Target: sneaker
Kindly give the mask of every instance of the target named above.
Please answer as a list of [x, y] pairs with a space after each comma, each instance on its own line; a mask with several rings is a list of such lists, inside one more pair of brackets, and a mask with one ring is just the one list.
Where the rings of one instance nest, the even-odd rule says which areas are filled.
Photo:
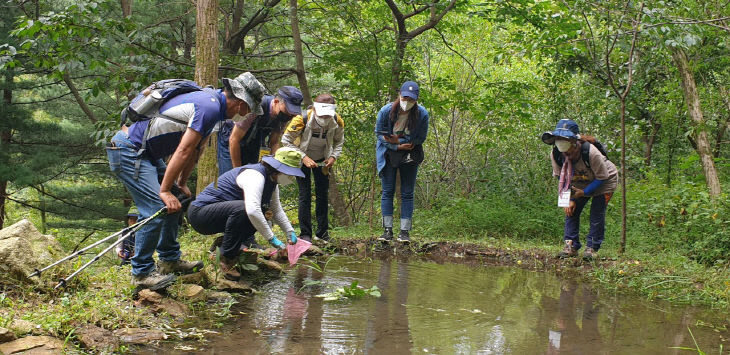
[[312, 237], [308, 235], [300, 235], [296, 238], [304, 240], [311, 243], [312, 241]]
[[181, 259], [177, 259], [179, 260], [169, 262], [167, 261], [160, 261], [158, 264], [158, 271], [162, 274], [189, 274], [201, 271], [204, 265], [203, 261], [186, 261]]
[[573, 247], [573, 241], [569, 240], [566, 240], [564, 249], [560, 252], [558, 253], [557, 257], [560, 258], [576, 257], [578, 255], [578, 251], [577, 249]]
[[410, 239], [409, 232], [408, 230], [401, 230], [397, 238], [398, 242], [405, 243], [410, 243]]
[[233, 281], [237, 281], [241, 278], [241, 274], [236, 267], [238, 263], [238, 259], [229, 259], [222, 255], [220, 257], [220, 267], [223, 274], [224, 278]]
[[598, 258], [597, 251], [590, 247], [588, 247], [584, 252], [583, 256], [583, 260], [587, 261], [591, 261], [597, 258]]
[[176, 281], [176, 276], [172, 274], [163, 275], [156, 270], [146, 275], [133, 275], [132, 280], [133, 285], [137, 286], [138, 289], [149, 289], [153, 291], [162, 289], [166, 288]]
[[393, 240], [393, 233], [392, 228], [385, 227], [384, 232], [378, 239], [380, 241], [389, 242]]
[[326, 232], [321, 236], [316, 236], [316, 235], [313, 237], [314, 241], [317, 241], [325, 245], [329, 244], [330, 237], [328, 232]]

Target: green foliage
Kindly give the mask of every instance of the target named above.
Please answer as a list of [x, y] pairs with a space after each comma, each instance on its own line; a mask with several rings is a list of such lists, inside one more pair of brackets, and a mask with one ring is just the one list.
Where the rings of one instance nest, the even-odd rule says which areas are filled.
[[381, 295], [379, 288], [375, 285], [371, 287], [366, 289], [358, 285], [358, 281], [354, 281], [348, 286], [339, 288], [333, 292], [316, 295], [315, 297], [323, 298], [324, 301], [337, 301], [347, 299], [358, 299], [367, 296], [380, 297]]

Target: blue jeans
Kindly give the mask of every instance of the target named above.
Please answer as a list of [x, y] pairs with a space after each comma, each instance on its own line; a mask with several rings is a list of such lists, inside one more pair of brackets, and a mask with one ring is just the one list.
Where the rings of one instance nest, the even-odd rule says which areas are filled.
[[[140, 213], [138, 220], [142, 220], [154, 214], [165, 206], [159, 196], [160, 186], [160, 176], [164, 175], [165, 163], [160, 159], [153, 163], [147, 159], [141, 158], [138, 174], [135, 178], [135, 164], [137, 160], [137, 148], [125, 132], [120, 131], [111, 139], [111, 146], [106, 147], [110, 169], [122, 182], [132, 197]], [[155, 270], [153, 255], [156, 249], [160, 259], [164, 261], [175, 261], [181, 258], [180, 246], [177, 241], [179, 213], [168, 215], [162, 215], [150, 221], [135, 233], [135, 254], [131, 261], [133, 276], [144, 276]]]
[[[590, 212], [590, 226], [588, 234], [586, 236], [586, 246], [598, 251], [603, 241], [605, 232], [605, 217], [607, 206], [607, 200], [606, 195], [602, 194], [597, 196], [592, 197], [592, 202]], [[573, 247], [577, 249], [581, 247], [579, 232], [580, 222], [580, 214], [591, 197], [582, 197], [575, 200], [576, 204], [574, 212], [572, 216], [566, 216], [565, 220], [564, 235], [564, 240], [569, 240], [573, 241]]]
[[[404, 165], [394, 168], [387, 162], [386, 166], [381, 170], [380, 175], [382, 188], [381, 207], [381, 212], [383, 216], [385, 227], [392, 227], [392, 220], [394, 212], [393, 202], [396, 183], [396, 173], [400, 170], [401, 184], [401, 200], [400, 198], [401, 210], [400, 216], [401, 222], [400, 229], [405, 230], [410, 230], [412, 225], [412, 219], [414, 207], [414, 194], [416, 179], [418, 168], [418, 164]], [[387, 221], [389, 220], [391, 225]]]

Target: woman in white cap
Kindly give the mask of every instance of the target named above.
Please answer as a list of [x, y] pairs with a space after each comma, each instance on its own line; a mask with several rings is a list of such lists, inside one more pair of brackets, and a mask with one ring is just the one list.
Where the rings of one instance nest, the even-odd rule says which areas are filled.
[[[299, 204], [298, 215], [300, 227], [300, 238], [310, 241], [313, 237], [326, 243], [329, 239], [328, 226], [328, 207], [329, 171], [341, 153], [344, 142], [344, 121], [336, 112], [335, 100], [332, 95], [325, 93], [317, 96], [314, 100], [313, 107], [306, 110], [305, 114], [294, 117], [289, 124], [282, 138], [282, 145], [296, 150], [303, 154], [303, 178], [296, 178], [299, 186]], [[314, 175], [317, 229], [315, 234], [312, 233], [311, 212], [311, 175]]]
[[301, 152], [288, 148], [281, 148], [272, 156], [265, 156], [260, 163], [247, 165], [230, 170], [219, 177], [216, 186], [212, 183], [205, 188], [191, 205], [188, 212], [188, 219], [193, 228], [200, 233], [208, 235], [224, 232], [221, 248], [220, 265], [225, 277], [231, 280], [240, 279], [240, 273], [235, 269], [243, 240], [253, 236], [257, 231], [276, 248], [284, 249], [285, 245], [275, 236], [266, 219], [273, 219], [287, 235], [291, 243], [296, 243], [296, 234], [280, 203], [278, 185], [287, 185], [293, 182], [295, 177], [302, 177], [301, 164]]
[[384, 232], [378, 239], [389, 243], [393, 238], [393, 200], [396, 182], [396, 174], [400, 171], [401, 183], [401, 199], [400, 230], [398, 241], [405, 243], [410, 243], [409, 231], [412, 227], [412, 218], [414, 207], [414, 192], [417, 172], [420, 164], [424, 160], [423, 144], [427, 136], [429, 115], [427, 110], [417, 103], [419, 95], [419, 85], [412, 81], [407, 81], [401, 86], [399, 98], [393, 102], [385, 105], [378, 113], [375, 130], [377, 140], [376, 145], [376, 154], [377, 170], [380, 177], [382, 186], [381, 209]]

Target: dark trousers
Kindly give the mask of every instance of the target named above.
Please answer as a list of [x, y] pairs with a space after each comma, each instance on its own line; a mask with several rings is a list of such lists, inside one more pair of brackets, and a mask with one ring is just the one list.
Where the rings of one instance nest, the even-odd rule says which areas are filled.
[[188, 219], [192, 227], [198, 232], [202, 234], [209, 235], [219, 233], [224, 233], [221, 248], [221, 254], [227, 258], [234, 259], [239, 256], [242, 242], [247, 238], [254, 236], [256, 230], [250, 221], [245, 209], [245, 205], [243, 200], [235, 200], [215, 203], [201, 207], [191, 205], [188, 214]]
[[602, 194], [594, 197], [583, 197], [576, 199], [576, 205], [572, 216], [565, 216], [564, 240], [572, 240], [574, 248], [579, 249], [581, 246], [579, 232], [580, 222], [580, 218], [582, 211], [589, 200], [592, 199], [590, 211], [590, 226], [588, 234], [586, 236], [586, 247], [590, 247], [596, 251], [600, 249], [605, 233], [605, 217], [608, 201], [611, 195]]
[[321, 238], [326, 236], [328, 229], [328, 199], [329, 177], [322, 172], [322, 167], [311, 168], [303, 167], [301, 169], [306, 177], [297, 179], [299, 190], [299, 201], [298, 214], [300, 230], [300, 235], [312, 237], [311, 208], [311, 176], [314, 175], [315, 192], [316, 200], [316, 211], [317, 227], [316, 236]]

